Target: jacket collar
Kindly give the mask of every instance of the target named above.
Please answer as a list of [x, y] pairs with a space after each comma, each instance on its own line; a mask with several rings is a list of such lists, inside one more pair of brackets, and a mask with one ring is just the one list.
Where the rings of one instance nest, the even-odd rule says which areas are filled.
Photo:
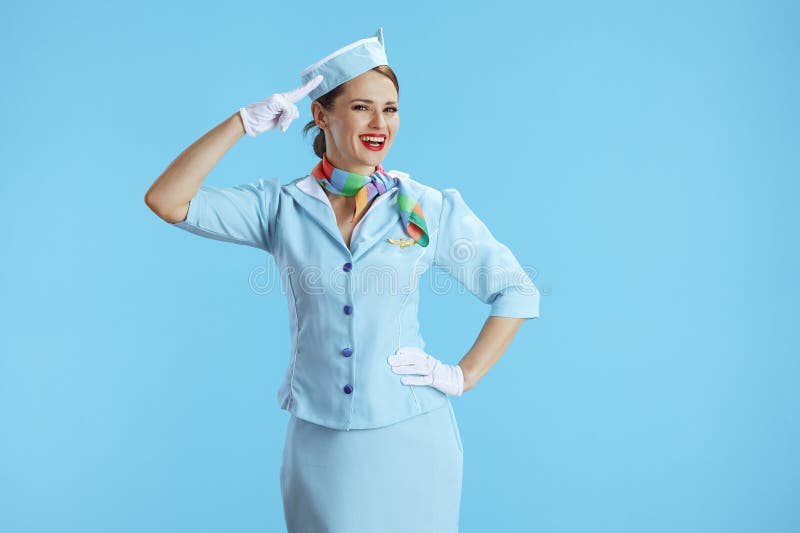
[[[315, 177], [310, 174], [296, 181], [287, 187], [288, 192], [331, 237], [355, 259], [362, 255], [385, 235], [392, 225], [397, 224], [401, 219], [397, 204], [397, 186], [392, 187], [389, 191], [375, 198], [356, 226], [351, 237], [350, 250], [345, 244], [338, 227], [333, 209], [329, 199]], [[409, 175], [391, 171], [389, 173], [403, 179]]]

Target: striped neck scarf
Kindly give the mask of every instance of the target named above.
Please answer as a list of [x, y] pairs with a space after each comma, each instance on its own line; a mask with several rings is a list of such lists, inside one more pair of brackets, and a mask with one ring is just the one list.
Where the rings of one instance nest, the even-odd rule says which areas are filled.
[[332, 193], [347, 196], [355, 196], [355, 210], [352, 221], [356, 219], [369, 203], [374, 196], [383, 194], [390, 190], [394, 185], [398, 185], [398, 206], [402, 220], [408, 234], [421, 246], [426, 247], [429, 242], [427, 227], [423, 213], [419, 204], [409, 193], [407, 184], [402, 180], [386, 173], [380, 163], [371, 175], [366, 176], [333, 167], [324, 153], [322, 158], [312, 170], [311, 173], [322, 187]]

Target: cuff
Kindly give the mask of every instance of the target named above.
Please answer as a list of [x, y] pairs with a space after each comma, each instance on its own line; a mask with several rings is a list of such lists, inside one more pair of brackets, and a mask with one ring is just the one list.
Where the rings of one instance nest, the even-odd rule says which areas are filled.
[[495, 316], [530, 319], [539, 317], [539, 306], [540, 296], [538, 290], [534, 286], [524, 288], [518, 287], [509, 287], [499, 294], [497, 296], [491, 304], [491, 311], [489, 316]]
[[205, 204], [205, 197], [204, 192], [201, 187], [190, 201], [189, 206], [185, 220], [174, 223], [171, 225], [184, 229], [187, 227], [198, 227], [200, 219], [199, 215]]

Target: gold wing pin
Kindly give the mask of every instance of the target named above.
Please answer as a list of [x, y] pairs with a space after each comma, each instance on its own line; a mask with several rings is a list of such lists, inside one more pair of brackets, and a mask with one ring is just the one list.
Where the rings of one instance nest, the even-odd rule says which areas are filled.
[[406, 239], [402, 238], [404, 239], [386, 239], [389, 243], [393, 244], [398, 245], [402, 248], [416, 244], [417, 244], [415, 240], [411, 239]]

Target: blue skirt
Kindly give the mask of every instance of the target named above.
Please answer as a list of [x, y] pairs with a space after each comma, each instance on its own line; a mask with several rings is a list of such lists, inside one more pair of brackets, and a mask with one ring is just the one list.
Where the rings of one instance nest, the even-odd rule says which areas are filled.
[[325, 427], [291, 416], [288, 424], [280, 474], [280, 478], [284, 512], [288, 533], [391, 533], [395, 532], [436, 533], [457, 533], [462, 485], [463, 450], [460, 434], [449, 398], [444, 406], [388, 426], [366, 429], [339, 430]]

